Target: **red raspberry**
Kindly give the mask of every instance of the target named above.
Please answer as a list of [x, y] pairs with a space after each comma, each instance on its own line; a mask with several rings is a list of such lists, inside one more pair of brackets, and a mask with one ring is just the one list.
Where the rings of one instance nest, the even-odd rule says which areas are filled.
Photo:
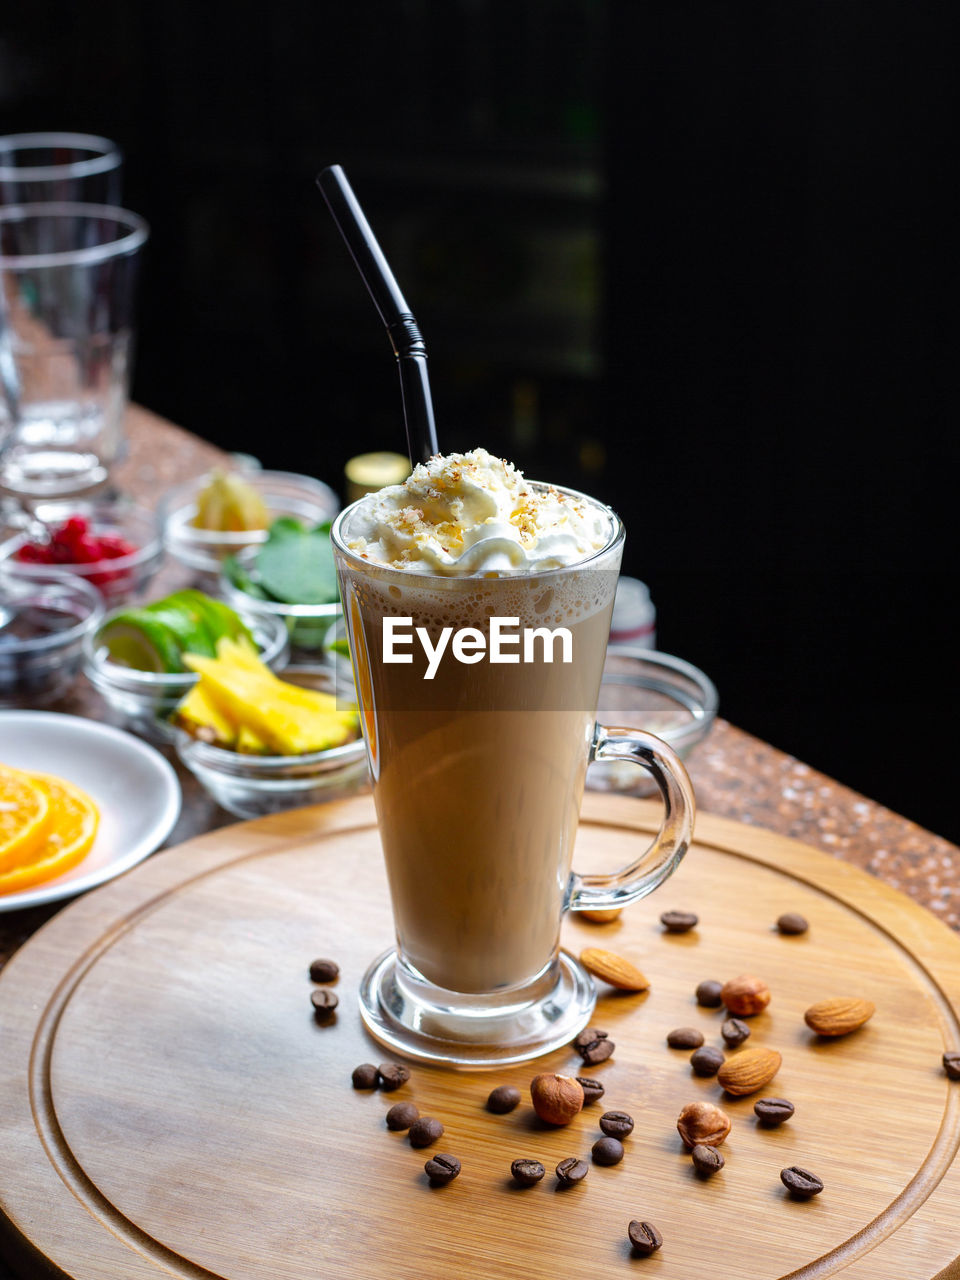
[[25, 543], [15, 553], [13, 558], [22, 563], [43, 564], [54, 563], [49, 547], [44, 544], [32, 543]]
[[101, 557], [105, 559], [113, 559], [133, 554], [138, 548], [121, 536], [117, 535], [103, 534], [99, 539]]

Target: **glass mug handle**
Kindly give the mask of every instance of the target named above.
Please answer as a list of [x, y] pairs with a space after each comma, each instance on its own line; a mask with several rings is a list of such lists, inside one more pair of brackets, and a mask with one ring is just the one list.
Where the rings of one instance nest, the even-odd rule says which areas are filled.
[[609, 729], [597, 724], [589, 761], [624, 760], [633, 762], [650, 774], [658, 786], [665, 808], [663, 821], [655, 839], [633, 863], [611, 874], [579, 874], [574, 870], [571, 875], [566, 906], [572, 911], [620, 908], [647, 895], [672, 873], [686, 852], [692, 838], [695, 813], [695, 801], [692, 783], [679, 757], [666, 743], [646, 731], [619, 728]]

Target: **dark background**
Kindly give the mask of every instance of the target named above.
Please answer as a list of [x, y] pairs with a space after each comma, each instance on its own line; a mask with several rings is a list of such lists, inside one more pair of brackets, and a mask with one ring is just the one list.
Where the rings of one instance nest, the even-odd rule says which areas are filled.
[[913, 3], [722, 3], [717, 0], [403, 0], [385, 3], [99, 0], [94, 7], [35, 0], [8, 14], [0, 36], [0, 128], [5, 132], [61, 128], [106, 134], [125, 150], [125, 201], [153, 226], [142, 293], [136, 399], [223, 447], [253, 452], [268, 466], [315, 473], [339, 488], [345, 459], [362, 450], [403, 447], [399, 391], [389, 343], [312, 181], [326, 163], [344, 164], [427, 338], [441, 444], [446, 450], [482, 444], [515, 460], [531, 476], [579, 486], [614, 504], [629, 527], [625, 570], [647, 581], [659, 612], [658, 647], [699, 664], [717, 681], [726, 718], [953, 840], [960, 840], [951, 774], [956, 695], [957, 211], [949, 187], [956, 161], [957, 79], [952, 5]]

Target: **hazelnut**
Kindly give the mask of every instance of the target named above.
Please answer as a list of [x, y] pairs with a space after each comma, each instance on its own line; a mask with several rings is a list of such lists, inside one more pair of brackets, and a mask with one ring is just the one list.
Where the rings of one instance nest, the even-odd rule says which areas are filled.
[[698, 1145], [717, 1146], [724, 1141], [731, 1129], [731, 1122], [728, 1116], [719, 1108], [711, 1103], [695, 1102], [684, 1107], [677, 1121], [677, 1128], [686, 1148], [691, 1149]]
[[725, 982], [721, 994], [722, 1002], [731, 1013], [739, 1017], [756, 1015], [764, 1010], [770, 1002], [771, 994], [767, 984], [760, 978], [749, 975], [743, 975]]
[[583, 1107], [584, 1099], [584, 1090], [576, 1078], [550, 1073], [541, 1073], [532, 1080], [530, 1087], [531, 1097], [534, 1109], [539, 1118], [550, 1124], [561, 1126], [570, 1123]]

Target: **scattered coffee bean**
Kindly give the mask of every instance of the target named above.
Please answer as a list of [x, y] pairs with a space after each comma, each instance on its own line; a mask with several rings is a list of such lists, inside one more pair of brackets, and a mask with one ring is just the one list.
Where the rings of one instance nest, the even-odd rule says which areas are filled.
[[444, 1127], [440, 1121], [431, 1117], [418, 1117], [411, 1125], [408, 1132], [408, 1136], [411, 1146], [415, 1148], [424, 1148], [439, 1140], [444, 1132]]
[[351, 1078], [354, 1089], [376, 1089], [380, 1079], [378, 1068], [372, 1064], [360, 1064], [353, 1070]]
[[519, 1089], [510, 1085], [503, 1085], [496, 1088], [489, 1094], [486, 1104], [487, 1110], [494, 1114], [505, 1114], [511, 1111], [519, 1104], [521, 1096]]
[[698, 917], [695, 913], [679, 911], [666, 911], [660, 915], [660, 921], [668, 933], [684, 933], [696, 927], [698, 923]]
[[793, 1116], [795, 1108], [793, 1104], [786, 1099], [778, 1098], [765, 1098], [757, 1101], [754, 1105], [754, 1111], [761, 1125], [770, 1128], [776, 1127], [788, 1120]]
[[384, 1091], [394, 1091], [410, 1080], [410, 1070], [401, 1063], [383, 1063], [378, 1066], [378, 1071], [380, 1088]]
[[945, 1072], [950, 1080], [960, 1080], [960, 1052], [956, 1051], [946, 1051], [942, 1057], [942, 1061]]
[[585, 1161], [574, 1157], [566, 1157], [556, 1167], [556, 1176], [562, 1185], [569, 1186], [580, 1182], [588, 1175], [589, 1167]]
[[809, 928], [809, 924], [805, 917], [795, 912], [788, 912], [781, 915], [776, 922], [778, 930], [782, 934], [790, 936], [804, 934]]
[[721, 1027], [721, 1035], [726, 1044], [732, 1048], [738, 1047], [748, 1039], [751, 1033], [751, 1029], [748, 1024], [741, 1019], [732, 1017], [725, 1020]]
[[818, 1176], [797, 1166], [793, 1166], [781, 1170], [780, 1177], [783, 1184], [794, 1198], [806, 1200], [823, 1191], [824, 1183]]
[[725, 1161], [723, 1155], [716, 1147], [699, 1144], [692, 1149], [691, 1155], [693, 1164], [697, 1173], [704, 1177], [709, 1177], [724, 1167]]
[[630, 1135], [634, 1128], [634, 1120], [629, 1114], [621, 1111], [607, 1111], [600, 1117], [599, 1126], [605, 1135], [621, 1139]]
[[331, 959], [316, 959], [311, 963], [309, 972], [311, 980], [317, 983], [328, 983], [336, 981], [339, 976], [339, 966]]
[[695, 1051], [690, 1058], [692, 1069], [697, 1076], [707, 1078], [715, 1076], [725, 1061], [725, 1056], [721, 1050], [712, 1046], [703, 1046]]
[[650, 1256], [662, 1246], [663, 1238], [658, 1229], [650, 1223], [634, 1220], [629, 1223], [628, 1230], [628, 1236], [635, 1253], [642, 1257]]
[[461, 1173], [461, 1161], [456, 1157], [449, 1154], [440, 1154], [426, 1161], [424, 1169], [432, 1185], [443, 1186], [453, 1181]]
[[669, 1047], [679, 1049], [696, 1049], [704, 1044], [704, 1035], [699, 1029], [688, 1027], [681, 1027], [670, 1031], [666, 1038]]
[[520, 1186], [527, 1187], [535, 1185], [545, 1176], [545, 1167], [539, 1160], [526, 1158], [521, 1158], [513, 1161], [511, 1165], [511, 1175]]
[[419, 1110], [412, 1102], [401, 1102], [393, 1105], [387, 1112], [385, 1119], [387, 1128], [392, 1131], [397, 1132], [409, 1129], [414, 1122], [419, 1118]]
[[608, 1032], [594, 1028], [587, 1028], [578, 1034], [574, 1042], [574, 1046], [584, 1062], [590, 1065], [595, 1065], [609, 1058], [613, 1053], [615, 1046], [613, 1042], [608, 1039]]
[[705, 980], [698, 985], [696, 992], [697, 1003], [703, 1007], [712, 1008], [720, 1007], [722, 1003], [722, 994], [723, 983], [716, 980]]
[[614, 1136], [605, 1136], [594, 1143], [592, 1149], [592, 1157], [595, 1163], [602, 1166], [612, 1166], [617, 1164], [623, 1159], [624, 1151], [623, 1144]]
[[316, 988], [311, 993], [311, 1002], [318, 1020], [325, 1020], [329, 1019], [337, 1007], [339, 1002], [337, 995], [326, 988]]
[[584, 1098], [584, 1107], [599, 1100], [605, 1094], [605, 1088], [601, 1082], [591, 1077], [575, 1077], [583, 1090]]

